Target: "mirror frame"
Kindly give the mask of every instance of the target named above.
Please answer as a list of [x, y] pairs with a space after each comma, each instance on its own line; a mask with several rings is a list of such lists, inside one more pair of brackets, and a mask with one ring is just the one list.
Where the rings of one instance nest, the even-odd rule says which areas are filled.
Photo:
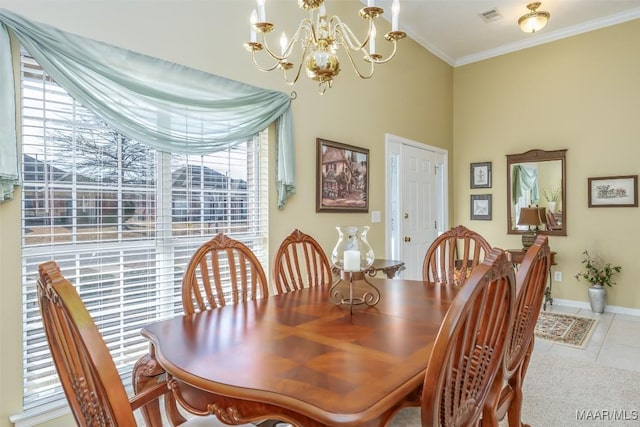
[[526, 152], [519, 154], [506, 155], [507, 159], [507, 234], [523, 234], [524, 231], [511, 228], [512, 221], [511, 214], [511, 203], [512, 184], [511, 169], [513, 164], [561, 160], [561, 169], [562, 183], [561, 183], [562, 229], [558, 230], [539, 230], [540, 234], [563, 236], [567, 236], [566, 185], [566, 153], [567, 149], [549, 151], [533, 149]]

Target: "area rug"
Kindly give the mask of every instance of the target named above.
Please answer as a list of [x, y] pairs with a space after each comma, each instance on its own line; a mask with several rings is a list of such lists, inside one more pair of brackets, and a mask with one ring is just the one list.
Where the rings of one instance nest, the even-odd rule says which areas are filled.
[[543, 312], [540, 313], [535, 330], [536, 337], [545, 340], [564, 345], [581, 348], [587, 345], [588, 339], [595, 328], [596, 319], [582, 317], [573, 315], [558, 313]]

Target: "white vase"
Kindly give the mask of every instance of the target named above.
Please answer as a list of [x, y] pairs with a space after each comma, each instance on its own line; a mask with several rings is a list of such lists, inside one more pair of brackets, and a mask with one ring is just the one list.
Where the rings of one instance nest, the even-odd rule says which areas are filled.
[[550, 213], [555, 213], [556, 209], [557, 202], [553, 201], [549, 201], [547, 207]]
[[591, 308], [594, 313], [601, 314], [605, 311], [607, 290], [603, 285], [591, 285], [588, 289], [589, 300]]

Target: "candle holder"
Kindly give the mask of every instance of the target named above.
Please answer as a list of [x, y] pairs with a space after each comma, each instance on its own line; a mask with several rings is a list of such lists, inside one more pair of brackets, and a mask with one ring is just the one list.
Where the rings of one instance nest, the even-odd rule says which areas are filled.
[[336, 227], [339, 235], [339, 239], [332, 253], [332, 261], [336, 269], [340, 272], [340, 276], [330, 289], [330, 298], [336, 305], [349, 304], [351, 313], [354, 305], [364, 304], [371, 306], [376, 305], [380, 298], [379, 290], [367, 280], [365, 273], [374, 262], [374, 253], [366, 238], [369, 226], [347, 226], [345, 227]]
[[[361, 271], [355, 272], [351, 272], [340, 270], [340, 277], [332, 286], [329, 291], [331, 300], [337, 305], [349, 305], [351, 314], [353, 311], [353, 306], [365, 304], [368, 306], [374, 306], [380, 301], [380, 293], [378, 289], [366, 279], [365, 272]], [[349, 284], [346, 286], [340, 286], [345, 282]]]
[[366, 235], [369, 230], [369, 226], [346, 226], [344, 227], [336, 227], [339, 235], [338, 241], [332, 252], [331, 259], [333, 264], [340, 270], [350, 272], [365, 271], [374, 263], [374, 254], [372, 249], [367, 240]]

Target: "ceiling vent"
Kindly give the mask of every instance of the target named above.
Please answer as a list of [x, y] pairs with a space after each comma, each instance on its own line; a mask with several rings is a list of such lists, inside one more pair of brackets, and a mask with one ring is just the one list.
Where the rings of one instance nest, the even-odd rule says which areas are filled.
[[487, 23], [499, 20], [503, 18], [496, 8], [493, 8], [493, 9], [480, 13], [480, 17]]

